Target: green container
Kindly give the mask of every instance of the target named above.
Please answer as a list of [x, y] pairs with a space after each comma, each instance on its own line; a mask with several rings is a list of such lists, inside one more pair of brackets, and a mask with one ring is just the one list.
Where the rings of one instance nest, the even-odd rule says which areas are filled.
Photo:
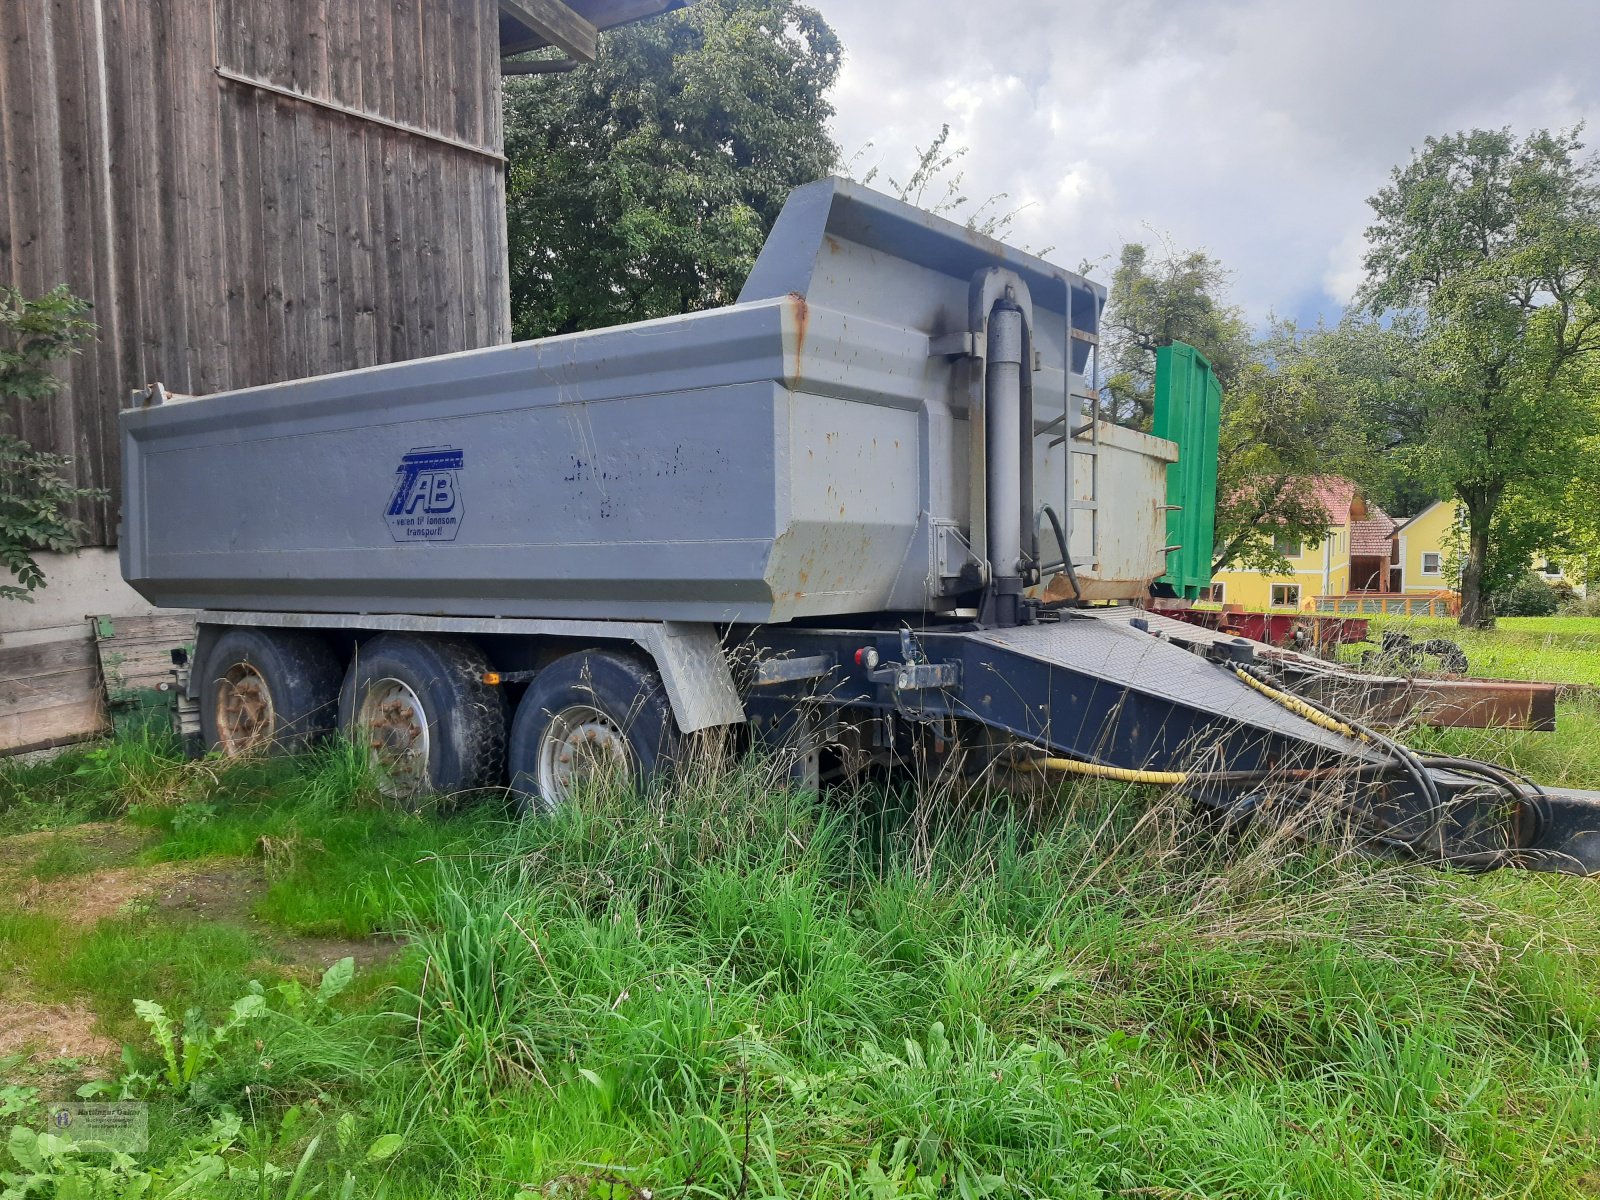
[[1177, 342], [1158, 349], [1152, 433], [1179, 445], [1179, 460], [1168, 469], [1167, 544], [1175, 549], [1167, 557], [1169, 571], [1159, 581], [1170, 586], [1178, 597], [1194, 600], [1210, 584], [1216, 504], [1221, 390], [1210, 362], [1193, 347]]

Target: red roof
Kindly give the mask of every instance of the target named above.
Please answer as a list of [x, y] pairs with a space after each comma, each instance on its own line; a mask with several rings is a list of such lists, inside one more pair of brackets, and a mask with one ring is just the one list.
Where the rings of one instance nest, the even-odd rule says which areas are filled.
[[1369, 519], [1355, 522], [1351, 528], [1350, 553], [1351, 557], [1380, 557], [1388, 559], [1391, 553], [1391, 540], [1398, 523], [1375, 505], [1368, 505]]
[[1380, 557], [1388, 559], [1391, 553], [1391, 539], [1399, 523], [1375, 504], [1365, 499], [1356, 484], [1346, 478], [1335, 476], [1317, 476], [1309, 480], [1313, 498], [1319, 503], [1331, 526], [1350, 525], [1350, 556], [1355, 557]]
[[1320, 476], [1309, 479], [1313, 498], [1321, 505], [1330, 524], [1335, 526], [1344, 525], [1350, 521], [1352, 504], [1357, 494], [1356, 485], [1347, 479], [1334, 476]]

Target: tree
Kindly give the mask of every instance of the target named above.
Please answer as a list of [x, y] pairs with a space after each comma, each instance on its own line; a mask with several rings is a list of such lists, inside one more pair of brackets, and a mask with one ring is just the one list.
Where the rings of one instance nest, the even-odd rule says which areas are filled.
[[1343, 444], [1342, 425], [1334, 398], [1335, 377], [1318, 352], [1321, 343], [1286, 323], [1277, 323], [1261, 341], [1254, 341], [1240, 311], [1225, 301], [1229, 273], [1221, 263], [1202, 252], [1183, 252], [1167, 247], [1157, 256], [1145, 244], [1129, 243], [1121, 249], [1102, 328], [1106, 381], [1102, 389], [1113, 420], [1147, 429], [1153, 416], [1156, 351], [1177, 340], [1195, 346], [1209, 359], [1223, 389], [1213, 570], [1236, 567], [1280, 572], [1288, 569], [1281, 542], [1317, 543], [1328, 533], [1329, 521], [1316, 496], [1315, 477], [1339, 469], [1331, 454]]
[[[905, 180], [898, 180], [874, 166], [859, 178], [863, 184], [871, 186], [881, 175], [896, 198], [937, 215], [960, 221], [970, 230], [995, 239], [1005, 239], [1022, 207], [1004, 208], [1010, 193], [998, 192], [979, 202], [974, 202], [965, 192], [965, 170], [958, 165], [971, 149], [965, 146], [949, 146], [950, 126], [946, 122], [926, 147], [915, 147], [916, 161]], [[1052, 248], [1035, 249], [1018, 246], [1041, 258]], [[871, 143], [851, 159], [851, 169]]]
[[1157, 256], [1142, 242], [1123, 245], [1113, 274], [1107, 309], [1102, 324], [1104, 387], [1113, 421], [1148, 430], [1152, 418], [1156, 350], [1179, 340], [1206, 354], [1226, 395], [1239, 380], [1251, 354], [1250, 332], [1239, 309], [1223, 302], [1230, 275], [1221, 263], [1201, 251], [1180, 252], [1168, 247]]
[[829, 174], [838, 156], [825, 125], [833, 110], [825, 97], [840, 70], [840, 41], [818, 13], [796, 0], [702, 0], [684, 11], [605, 34], [597, 61], [564, 75], [530, 76], [507, 84], [508, 213], [514, 329], [518, 337], [536, 337], [703, 309], [733, 302], [791, 188]]
[[1542, 514], [1556, 507], [1578, 468], [1582, 442], [1597, 428], [1596, 398], [1585, 385], [1586, 361], [1600, 351], [1600, 199], [1594, 159], [1582, 157], [1577, 131], [1557, 134], [1539, 130], [1519, 142], [1508, 130], [1474, 131], [1428, 140], [1369, 202], [1376, 217], [1369, 229], [1363, 299], [1372, 314], [1399, 315], [1413, 324], [1416, 378], [1402, 422], [1411, 429], [1405, 448], [1408, 462], [1443, 494], [1457, 497], [1467, 514], [1467, 549], [1462, 578], [1462, 625], [1486, 624], [1496, 536], [1508, 538], [1517, 510]]
[[1287, 322], [1278, 322], [1255, 344], [1231, 391], [1224, 394], [1219, 439], [1217, 506], [1213, 553], [1213, 571], [1233, 566], [1283, 574], [1290, 566], [1280, 547], [1283, 543], [1317, 545], [1327, 537], [1332, 522], [1318, 495], [1319, 476], [1351, 474], [1351, 463], [1359, 461], [1359, 431], [1332, 348], [1337, 334], [1321, 328], [1306, 333]]
[[[40, 550], [67, 551], [77, 546], [85, 525], [72, 514], [72, 506], [81, 501], [104, 499], [103, 491], [74, 487], [61, 477], [71, 459], [38, 451], [25, 440], [5, 430], [7, 415], [0, 409], [0, 563], [14, 582], [0, 583], [0, 599], [30, 600], [32, 592], [47, 585], [33, 554]], [[0, 287], [0, 403], [28, 404], [51, 399], [62, 387], [51, 367], [95, 328], [84, 316], [89, 306], [62, 287], [32, 300], [10, 287]]]

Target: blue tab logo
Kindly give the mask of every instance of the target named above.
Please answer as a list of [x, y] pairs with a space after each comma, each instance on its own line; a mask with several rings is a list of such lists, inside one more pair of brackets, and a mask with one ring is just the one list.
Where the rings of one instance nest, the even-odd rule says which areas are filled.
[[450, 447], [421, 447], [404, 454], [397, 469], [397, 480], [385, 513], [385, 519], [396, 542], [433, 541], [452, 541], [456, 538], [464, 512], [459, 478], [464, 464], [464, 452]]

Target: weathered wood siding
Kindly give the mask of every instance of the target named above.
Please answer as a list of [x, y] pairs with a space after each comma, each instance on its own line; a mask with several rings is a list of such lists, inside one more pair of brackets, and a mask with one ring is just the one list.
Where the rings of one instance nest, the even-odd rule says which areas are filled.
[[33, 443], [72, 455], [78, 482], [112, 489], [113, 499], [88, 511], [91, 543], [114, 544], [120, 471], [114, 417], [130, 390], [159, 379], [172, 391], [202, 393], [502, 342], [509, 336], [497, 5], [483, 0], [0, 0], [0, 279], [33, 294], [63, 283], [93, 302], [99, 340], [67, 368], [68, 391], [57, 403], [25, 407], [18, 426]]

